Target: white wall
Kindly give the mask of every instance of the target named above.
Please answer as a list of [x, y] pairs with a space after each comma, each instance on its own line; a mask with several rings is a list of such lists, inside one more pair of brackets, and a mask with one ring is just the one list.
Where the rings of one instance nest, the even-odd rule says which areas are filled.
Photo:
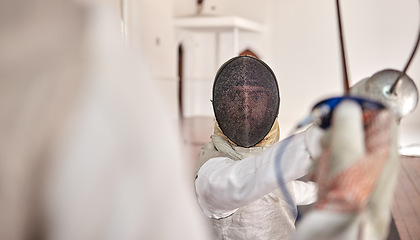
[[[287, 0], [244, 1], [240, 0], [221, 1], [217, 0], [204, 0], [209, 4], [215, 4], [220, 14], [237, 15], [257, 21], [268, 27], [268, 31], [260, 35], [250, 34], [241, 35], [240, 50], [249, 47], [256, 51], [273, 69], [279, 81], [281, 96], [280, 122], [282, 130], [282, 137], [285, 137], [292, 128], [319, 100], [343, 93], [342, 74], [335, 1]], [[150, 69], [161, 83], [164, 97], [176, 116], [177, 111], [177, 78], [176, 74], [177, 60], [177, 47], [180, 42], [184, 43], [185, 66], [184, 107], [186, 116], [213, 116], [210, 102], [212, 81], [219, 65], [231, 57], [230, 53], [231, 45], [229, 33], [219, 35], [224, 42], [216, 53], [215, 38], [207, 33], [192, 35], [188, 33], [174, 31], [172, 18], [196, 14], [195, 0], [175, 0], [153, 1], [141, 0], [141, 40], [150, 64]], [[418, 2], [414, 0], [354, 0], [341, 2], [342, 16], [350, 82], [352, 84], [385, 68], [403, 69], [414, 43], [419, 26], [419, 9]], [[420, 106], [415, 112], [404, 118], [401, 127], [401, 143], [406, 144], [420, 141]], [[420, 86], [420, 53], [417, 54], [408, 71], [409, 76]]]
[[174, 17], [189, 16], [196, 14], [197, 10], [197, 8], [196, 4], [197, 0], [173, 0], [173, 15]]
[[[205, 15], [233, 15], [246, 18], [261, 23], [265, 23], [267, 20], [267, 13], [270, 0], [204, 0], [202, 9], [201, 13]], [[197, 13], [196, 0], [174, 0], [174, 14], [176, 17], [193, 15]]]
[[[281, 124], [283, 130], [289, 130], [297, 120], [301, 117], [321, 98], [343, 93], [342, 75], [335, 1], [305, 1], [283, 0], [273, 2], [270, 24], [270, 28], [272, 35], [272, 66], [278, 76], [282, 94]], [[402, 70], [409, 57], [414, 44], [419, 25], [419, 7], [417, 1], [378, 0], [354, 0], [352, 1], [342, 1], [341, 8], [347, 57], [349, 77], [352, 84], [385, 68], [392, 68]], [[414, 113], [403, 119], [402, 126], [401, 140], [403, 144], [415, 141], [420, 143], [420, 106]], [[420, 53], [417, 54], [408, 72], [409, 76], [420, 86]], [[407, 129], [417, 128], [416, 137], [409, 136]]]
[[[153, 1], [145, 0], [122, 0], [124, 3], [125, 15], [125, 19], [127, 26], [127, 44], [142, 55], [150, 75], [155, 79], [156, 83], [161, 91], [161, 96], [167, 104], [167, 112], [170, 118], [174, 120], [178, 119], [178, 91], [177, 64], [177, 48], [173, 25], [173, 15], [174, 7], [172, 0]], [[150, 107], [154, 107], [152, 103], [138, 103], [141, 104], [150, 104]]]
[[309, 112], [310, 108], [319, 100], [326, 97], [342, 93], [342, 84], [338, 80], [341, 76], [339, 61], [337, 53], [338, 45], [337, 36], [335, 30], [335, 12], [331, 1], [273, 1], [270, 24], [271, 40], [271, 59], [270, 64], [277, 76], [280, 85], [281, 97], [280, 124], [282, 131], [282, 137], [287, 136], [294, 125]]

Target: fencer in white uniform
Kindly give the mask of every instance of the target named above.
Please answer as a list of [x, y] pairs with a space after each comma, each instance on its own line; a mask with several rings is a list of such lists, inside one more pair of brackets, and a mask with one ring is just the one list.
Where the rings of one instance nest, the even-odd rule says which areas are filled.
[[[312, 182], [299, 181], [307, 172], [312, 163], [308, 144], [309, 140], [319, 134], [315, 129], [304, 131], [279, 142], [279, 126], [277, 118], [280, 100], [278, 84], [274, 74], [267, 64], [256, 58], [249, 56], [240, 56], [231, 59], [221, 66], [215, 78], [213, 89], [213, 104], [216, 120], [213, 134], [210, 142], [201, 149], [195, 179], [195, 189], [198, 202], [202, 210], [212, 223], [216, 239], [288, 239], [294, 231], [297, 214], [297, 205], [311, 204], [316, 200], [316, 185]], [[317, 150], [316, 141], [312, 141], [316, 143], [311, 148]]]

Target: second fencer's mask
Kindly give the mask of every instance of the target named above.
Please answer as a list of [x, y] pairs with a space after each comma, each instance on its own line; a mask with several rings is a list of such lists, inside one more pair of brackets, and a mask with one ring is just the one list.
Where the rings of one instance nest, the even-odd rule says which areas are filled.
[[213, 87], [213, 107], [216, 119], [220, 128], [225, 136], [238, 146], [245, 147], [250, 147], [256, 145], [268, 134], [274, 123], [278, 114], [280, 101], [279, 90], [277, 81], [273, 72], [267, 64], [257, 58], [249, 56], [239, 56], [231, 59], [221, 66], [216, 75]]

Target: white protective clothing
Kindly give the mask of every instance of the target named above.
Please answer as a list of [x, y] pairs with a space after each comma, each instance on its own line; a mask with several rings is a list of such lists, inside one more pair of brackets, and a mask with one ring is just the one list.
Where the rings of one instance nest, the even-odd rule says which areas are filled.
[[76, 1], [56, 0], [39, 0], [31, 1], [15, 0], [2, 2], [0, 9], [0, 188], [0, 240], [17, 240], [39, 239], [52, 240], [127, 240], [150, 239], [192, 240], [209, 239], [205, 218], [196, 204], [189, 174], [192, 170], [182, 156], [182, 146], [176, 126], [167, 114], [167, 110], [141, 56], [122, 47], [120, 35], [120, 17], [115, 21], [114, 12], [101, 5], [108, 1], [83, 1], [90, 6], [78, 5]]
[[[217, 142], [212, 135], [213, 141], [202, 148], [199, 161], [199, 169], [196, 176], [195, 187], [197, 198], [200, 206], [207, 217], [211, 218], [215, 229], [217, 239], [286, 239], [294, 230], [294, 225], [296, 218], [296, 205], [310, 204], [316, 201], [316, 185], [311, 182], [295, 181], [307, 173], [308, 169], [312, 164], [307, 145], [308, 135], [321, 135], [311, 128], [312, 131], [308, 130], [294, 135], [287, 139], [279, 142], [270, 147], [253, 147], [249, 148], [233, 147], [242, 159], [237, 159], [217, 150]], [[284, 186], [279, 186], [278, 177], [280, 172]], [[317, 149], [317, 146], [311, 146], [310, 149]], [[279, 165], [275, 162], [279, 159]], [[320, 141], [310, 141], [316, 143]]]

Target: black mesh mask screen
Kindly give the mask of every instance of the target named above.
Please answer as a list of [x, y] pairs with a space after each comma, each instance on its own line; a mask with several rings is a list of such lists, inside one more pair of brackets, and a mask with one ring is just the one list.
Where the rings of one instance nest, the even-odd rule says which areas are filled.
[[274, 74], [267, 64], [256, 58], [249, 56], [240, 56], [231, 59], [221, 66], [216, 75], [213, 87], [213, 107], [216, 119], [223, 133], [233, 142], [239, 146], [244, 147], [250, 147], [255, 145], [263, 139], [270, 130], [278, 114], [280, 99], [277, 81]]

